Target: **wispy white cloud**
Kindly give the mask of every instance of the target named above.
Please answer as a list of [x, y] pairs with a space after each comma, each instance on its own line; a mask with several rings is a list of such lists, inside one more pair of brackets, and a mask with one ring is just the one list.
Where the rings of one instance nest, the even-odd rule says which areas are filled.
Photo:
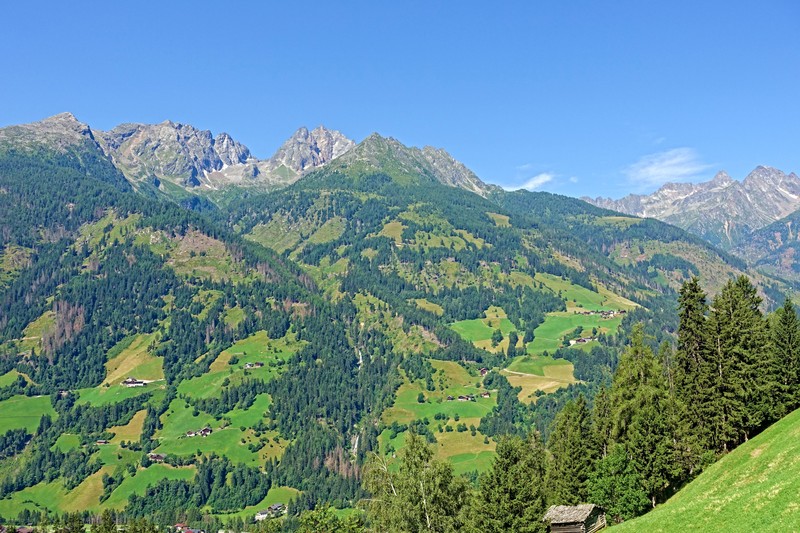
[[703, 173], [711, 167], [702, 161], [694, 148], [682, 147], [643, 156], [624, 171], [630, 182], [645, 187], [659, 186], [668, 182], [680, 182], [695, 181], [703, 177]]
[[536, 190], [544, 185], [553, 181], [556, 176], [552, 173], [544, 172], [530, 178], [522, 184], [517, 186], [505, 186], [506, 190], [516, 190], [525, 189], [531, 191]]
[[578, 177], [574, 176], [573, 176], [569, 178], [569, 182], [572, 183], [578, 183], [579, 179]]

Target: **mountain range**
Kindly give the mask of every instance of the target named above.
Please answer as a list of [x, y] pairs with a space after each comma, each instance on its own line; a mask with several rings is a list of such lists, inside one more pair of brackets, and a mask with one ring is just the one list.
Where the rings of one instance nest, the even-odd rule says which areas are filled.
[[629, 195], [618, 200], [600, 197], [583, 199], [595, 205], [635, 216], [655, 218], [675, 225], [693, 233], [724, 249], [734, 249], [747, 238], [749, 234], [789, 215], [800, 208], [800, 178], [794, 173], [787, 174], [775, 168], [759, 166], [741, 181], [735, 180], [722, 170], [710, 181], [698, 184], [686, 183], [667, 183], [650, 195]]
[[[356, 144], [335, 131], [299, 129], [269, 160], [259, 160], [229, 136], [169, 122], [153, 125], [125, 124], [103, 133], [64, 113], [37, 123], [0, 129], [0, 423], [5, 446], [0, 454], [0, 516], [51, 511], [113, 509], [173, 524], [191, 507], [217, 517], [250, 513], [292, 499], [291, 513], [326, 504], [352, 508], [363, 495], [360, 474], [371, 453], [390, 462], [412, 430], [436, 445], [436, 455], [475, 479], [490, 466], [500, 436], [537, 430], [546, 436], [557, 411], [570, 399], [593, 396], [609, 380], [634, 324], [641, 322], [654, 343], [673, 340], [678, 289], [696, 275], [713, 297], [732, 277], [750, 276], [767, 309], [779, 305], [790, 286], [778, 276], [753, 270], [744, 261], [675, 226], [654, 219], [629, 216], [568, 197], [541, 192], [507, 191], [486, 183], [442, 149], [409, 147], [375, 133]], [[793, 225], [774, 229], [783, 244], [797, 237]]]

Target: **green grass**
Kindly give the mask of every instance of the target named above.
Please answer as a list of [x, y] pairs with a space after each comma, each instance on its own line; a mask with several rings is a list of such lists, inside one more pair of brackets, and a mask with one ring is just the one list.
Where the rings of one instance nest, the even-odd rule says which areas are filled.
[[[534, 340], [527, 345], [528, 354], [536, 354], [546, 351], [555, 351], [562, 346], [563, 337], [574, 330], [578, 326], [583, 326], [584, 336], [590, 336], [592, 329], [596, 327], [599, 333], [616, 333], [622, 319], [620, 315], [609, 319], [604, 319], [599, 315], [582, 315], [569, 312], [550, 313], [545, 317], [545, 321], [534, 330]], [[590, 343], [573, 346], [585, 349], [590, 349], [596, 343]]]
[[[239, 382], [246, 378], [268, 381], [275, 378], [284, 368], [283, 364], [296, 352], [305, 345], [305, 341], [297, 341], [291, 332], [281, 339], [270, 339], [265, 331], [259, 331], [247, 338], [239, 341], [229, 348], [223, 351], [211, 365], [208, 372], [200, 376], [181, 382], [178, 388], [179, 393], [198, 398], [205, 398], [213, 396], [219, 393], [226, 379], [232, 384]], [[264, 366], [260, 368], [245, 369], [246, 363], [264, 362]], [[233, 356], [239, 359], [235, 365], [229, 364]]]
[[570, 365], [571, 363], [563, 359], [554, 359], [548, 356], [521, 356], [516, 358], [507, 368], [513, 371], [541, 376], [545, 376], [546, 367], [564, 365]]
[[440, 316], [444, 313], [444, 309], [439, 305], [422, 298], [419, 299], [413, 299], [414, 303], [420, 308], [427, 311]]
[[[493, 391], [490, 398], [477, 397], [475, 402], [448, 401], [446, 396], [479, 395], [484, 389], [476, 387], [475, 383], [480, 381], [481, 377], [471, 375], [466, 369], [454, 362], [431, 360], [434, 371], [433, 379], [436, 389], [429, 392], [421, 381], [411, 383], [406, 379], [396, 393], [394, 405], [383, 413], [382, 420], [389, 425], [393, 422], [407, 423], [413, 420], [428, 418], [429, 424], [438, 441], [434, 446], [438, 458], [453, 461], [456, 472], [461, 473], [473, 470], [483, 471], [487, 468], [494, 453], [495, 443], [484, 444], [484, 435], [477, 431], [474, 437], [469, 431], [461, 432], [455, 431], [456, 426], [461, 423], [478, 426], [481, 418], [487, 414], [496, 404], [496, 398]], [[394, 439], [390, 439], [390, 430], [383, 431], [379, 437], [381, 449], [386, 454], [390, 446], [395, 450], [400, 450], [405, 444], [406, 432], [399, 433]], [[453, 427], [453, 432], [438, 432], [438, 425]], [[436, 413], [443, 413], [449, 417], [448, 421], [435, 419]], [[423, 403], [418, 403], [418, 396], [421, 391], [427, 400]], [[455, 421], [457, 415], [459, 420]]]
[[4, 433], [11, 429], [16, 429], [23, 428], [32, 434], [38, 427], [41, 417], [46, 414], [55, 419], [56, 413], [51, 404], [49, 396], [30, 397], [17, 395], [0, 402], [0, 434]]
[[160, 464], [154, 464], [145, 469], [140, 468], [133, 477], [127, 476], [117, 488], [113, 491], [108, 500], [104, 503], [104, 507], [118, 509], [123, 508], [127, 503], [128, 498], [133, 494], [144, 495], [146, 488], [150, 485], [155, 485], [160, 479], [169, 479], [173, 480], [177, 479], [190, 480], [195, 476], [196, 471], [193, 466], [176, 468], [168, 465]]
[[[486, 318], [459, 321], [451, 324], [451, 328], [465, 340], [473, 343], [476, 347], [497, 352], [501, 351], [505, 352], [508, 348], [508, 333], [519, 329], [506, 317], [505, 311], [501, 307], [491, 306], [484, 313]], [[494, 332], [498, 327], [503, 334], [503, 340], [496, 346], [492, 346], [491, 338]], [[518, 337], [518, 342], [517, 346], [521, 346], [521, 333]]]
[[24, 375], [15, 370], [11, 370], [5, 374], [0, 377], [0, 388], [9, 386], [16, 382], [19, 375]]
[[668, 501], [642, 517], [627, 522], [613, 528], [614, 532], [635, 531], [671, 532], [702, 531], [800, 531], [800, 410], [796, 410], [751, 440], [743, 444], [710, 467]]
[[510, 217], [506, 215], [499, 214], [490, 212], [485, 213], [492, 219], [497, 227], [511, 227], [510, 221]]
[[[269, 446], [257, 452], [250, 451], [247, 446], [258, 441], [252, 430], [247, 428], [243, 432], [238, 425], [231, 425], [221, 430], [219, 422], [206, 413], [200, 412], [195, 417], [191, 406], [187, 407], [183, 400], [177, 399], [170, 404], [167, 412], [162, 417], [163, 429], [155, 434], [160, 443], [155, 452], [185, 456], [194, 454], [198, 451], [206, 455], [214, 453], [228, 457], [231, 461], [257, 465], [262, 463], [263, 457], [270, 454]], [[186, 437], [186, 432], [190, 430], [196, 431], [206, 426], [213, 428], [213, 433], [207, 437]], [[259, 411], [231, 412], [236, 417], [251, 416]]]
[[262, 501], [255, 505], [249, 506], [238, 512], [220, 515], [226, 517], [237, 517], [246, 518], [251, 517], [261, 510], [265, 510], [271, 505], [278, 503], [288, 504], [293, 499], [301, 492], [291, 487], [280, 486], [271, 488], [268, 493]]
[[308, 242], [315, 244], [321, 244], [331, 242], [337, 240], [344, 233], [346, 226], [345, 220], [340, 217], [335, 217], [328, 220], [308, 238]]
[[19, 345], [23, 350], [29, 352], [35, 348], [37, 353], [41, 353], [41, 340], [43, 335], [52, 331], [55, 327], [55, 315], [52, 310], [48, 310], [35, 320], [26, 326], [23, 332], [22, 340]]
[[129, 398], [136, 397], [149, 392], [165, 390], [165, 384], [161, 382], [146, 385], [142, 387], [135, 387], [131, 388], [122, 386], [118, 384], [106, 386], [102, 385], [92, 388], [79, 389], [76, 391], [80, 396], [77, 403], [98, 406], [116, 403], [120, 402]]
[[80, 436], [73, 434], [61, 434], [56, 441], [52, 449], [57, 449], [63, 452], [78, 448], [80, 445]]

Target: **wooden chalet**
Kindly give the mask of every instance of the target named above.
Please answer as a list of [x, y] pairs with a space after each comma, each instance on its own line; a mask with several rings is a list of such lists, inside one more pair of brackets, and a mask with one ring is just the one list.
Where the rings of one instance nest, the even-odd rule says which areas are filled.
[[156, 453], [148, 453], [148, 459], [153, 462], [158, 463], [163, 463], [166, 457], [164, 454]]
[[126, 387], [141, 387], [145, 386], [145, 382], [132, 377], [128, 377], [123, 381], [120, 384]]
[[486, 376], [488, 372], [488, 369], [484, 367], [480, 369], [480, 375], [482, 376]]
[[606, 526], [606, 522], [604, 510], [599, 506], [592, 504], [582, 504], [576, 506], [554, 505], [549, 508], [543, 518], [544, 522], [548, 523], [549, 529], [552, 533], [593, 533], [600, 530]]

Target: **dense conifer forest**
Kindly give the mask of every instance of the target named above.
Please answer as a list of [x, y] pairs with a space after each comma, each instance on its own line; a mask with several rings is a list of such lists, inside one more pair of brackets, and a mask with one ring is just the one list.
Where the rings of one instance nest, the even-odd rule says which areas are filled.
[[[73, 531], [94, 520], [94, 530], [107, 531], [117, 521], [143, 533], [184, 520], [208, 530], [280, 531], [544, 531], [541, 517], [549, 505], [590, 502], [603, 506], [613, 522], [636, 517], [663, 502], [715, 461], [800, 405], [800, 322], [780, 280], [745, 274], [746, 265], [665, 223], [623, 217], [572, 199], [545, 194], [492, 192], [487, 198], [436, 183], [402, 183], [389, 171], [355, 175], [342, 169], [318, 170], [287, 189], [266, 195], [240, 194], [224, 205], [185, 205], [134, 191], [110, 161], [82, 146], [64, 153], [0, 149], [0, 406], [31, 418], [0, 428], [0, 513], [4, 519]], [[267, 503], [285, 504], [287, 516], [244, 526]], [[481, 453], [455, 455], [453, 435], [468, 438]], [[568, 323], [551, 339], [550, 329]]]

